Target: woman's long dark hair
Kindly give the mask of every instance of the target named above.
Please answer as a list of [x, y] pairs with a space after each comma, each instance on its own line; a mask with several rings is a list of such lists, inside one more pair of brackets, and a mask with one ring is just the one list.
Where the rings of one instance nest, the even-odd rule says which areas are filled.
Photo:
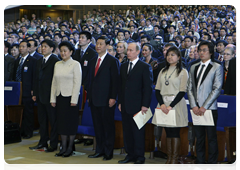
[[166, 65], [163, 70], [162, 72], [164, 72], [168, 70], [170, 66], [170, 65], [167, 60], [168, 53], [170, 52], [174, 52], [179, 58], [179, 60], [176, 66], [178, 76], [182, 70], [182, 59], [180, 50], [175, 46], [170, 47], [167, 51], [165, 60], [166, 64]]

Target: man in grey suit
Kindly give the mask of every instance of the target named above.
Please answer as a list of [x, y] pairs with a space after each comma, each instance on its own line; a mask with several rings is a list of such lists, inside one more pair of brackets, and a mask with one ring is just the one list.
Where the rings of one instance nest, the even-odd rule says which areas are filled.
[[210, 42], [206, 41], [202, 41], [198, 47], [198, 51], [201, 61], [193, 65], [192, 66], [189, 73], [188, 87], [187, 90], [190, 106], [196, 116], [203, 116], [206, 110], [211, 110], [212, 112], [214, 122], [214, 126], [194, 126], [196, 136], [197, 140], [196, 145], [197, 160], [196, 163], [201, 164], [206, 163], [205, 154], [205, 138], [207, 133], [208, 143], [208, 159], [207, 163], [212, 164], [216, 164], [218, 157], [218, 149], [216, 129], [217, 123], [218, 114], [217, 109], [217, 99], [220, 94], [222, 86], [223, 80], [223, 68], [221, 65], [214, 61], [214, 45]]
[[11, 55], [9, 54], [10, 48], [11, 46], [9, 42], [5, 41], [4, 42], [4, 85], [6, 81], [11, 81], [12, 79], [13, 69], [15, 58]]

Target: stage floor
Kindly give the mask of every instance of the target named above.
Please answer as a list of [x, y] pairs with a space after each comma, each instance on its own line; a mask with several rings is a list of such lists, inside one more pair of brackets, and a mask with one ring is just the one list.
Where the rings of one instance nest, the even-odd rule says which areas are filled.
[[[83, 146], [83, 144], [76, 144], [76, 155], [67, 158], [57, 157], [53, 156], [60, 151], [57, 151], [51, 153], [47, 153], [43, 151], [34, 151], [29, 149], [29, 146], [33, 146], [37, 145], [39, 139], [39, 135], [36, 131], [34, 136], [30, 139], [24, 139], [19, 143], [4, 145], [4, 170], [23, 170], [27, 169], [42, 170], [55, 170], [53, 169], [62, 170], [77, 170], [75, 169], [84, 170], [96, 170], [94, 169], [101, 170], [129, 170], [133, 168], [137, 168], [139, 170], [145, 170], [160, 169], [166, 160], [159, 158], [149, 159], [150, 153], [146, 152], [145, 154], [146, 160], [144, 165], [137, 167], [132, 166], [133, 163], [121, 164], [116, 163], [125, 158], [126, 154], [120, 154], [120, 149], [115, 149], [113, 159], [108, 161], [103, 161], [102, 158], [88, 158], [87, 156], [94, 153], [93, 146]], [[233, 167], [231, 168], [223, 166], [222, 162], [222, 170], [237, 170], [238, 166]]]

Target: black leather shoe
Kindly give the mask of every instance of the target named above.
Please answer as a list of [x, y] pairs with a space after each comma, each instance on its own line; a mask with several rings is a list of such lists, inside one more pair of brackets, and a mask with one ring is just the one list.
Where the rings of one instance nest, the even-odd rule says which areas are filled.
[[63, 156], [65, 152], [60, 153], [62, 152], [60, 150], [60, 152], [55, 154], [55, 157], [59, 157]]
[[54, 147], [54, 148], [50, 146], [47, 148], [48, 149], [44, 151], [47, 152], [53, 152], [58, 149], [56, 148], [58, 147]]
[[32, 138], [33, 135], [27, 135], [23, 136], [23, 139], [28, 139]]
[[145, 162], [146, 161], [138, 160], [133, 164], [144, 164]]
[[124, 158], [126, 159], [118, 161], [118, 163], [123, 164], [131, 162], [135, 162], [135, 160], [133, 159]]
[[96, 158], [104, 156], [104, 154], [98, 153], [94, 153], [96, 154], [89, 155], [88, 158]]
[[113, 157], [113, 155], [104, 155], [103, 161], [104, 160], [111, 160]]
[[38, 144], [38, 145], [31, 147], [28, 148], [32, 150], [35, 149], [41, 149], [45, 147], [48, 148], [48, 145], [47, 144], [43, 145], [42, 144]]
[[89, 146], [93, 144], [93, 140], [91, 139], [89, 139], [84, 142], [84, 146]]
[[62, 157], [71, 157], [69, 156], [73, 155], [73, 151], [68, 154], [66, 154], [64, 153]]

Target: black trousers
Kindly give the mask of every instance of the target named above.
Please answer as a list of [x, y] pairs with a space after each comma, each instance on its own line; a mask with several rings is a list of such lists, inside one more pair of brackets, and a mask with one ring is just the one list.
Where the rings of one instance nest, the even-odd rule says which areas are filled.
[[34, 103], [31, 97], [22, 97], [22, 105], [24, 105], [23, 115], [22, 122], [21, 133], [25, 135], [29, 135], [31, 136], [33, 135], [34, 125], [34, 114], [33, 109]]
[[134, 159], [138, 160], [145, 161], [144, 152], [145, 154], [145, 126], [144, 126], [139, 130], [133, 118], [134, 115], [132, 114], [128, 114], [125, 109], [124, 105], [122, 105], [121, 110], [122, 116], [123, 132], [124, 142], [124, 146], [125, 150], [127, 153], [128, 154], [126, 158], [129, 159]]
[[215, 126], [194, 126], [194, 128], [195, 134], [197, 139], [196, 144], [197, 164], [205, 164], [206, 159], [205, 156], [205, 140], [207, 134], [208, 142], [208, 159], [207, 163], [210, 164], [215, 164], [217, 163], [218, 155], [218, 150], [217, 135], [216, 128], [217, 124], [218, 114], [217, 110], [212, 110], [212, 113]]
[[116, 104], [112, 107], [110, 108], [109, 106], [97, 107], [92, 104], [90, 105], [92, 117], [95, 132], [96, 140], [96, 153], [99, 153], [108, 155], [112, 155], [113, 153], [115, 138], [115, 130], [114, 115]]
[[54, 148], [57, 147], [58, 141], [57, 126], [56, 109], [53, 107], [52, 107], [50, 103], [48, 104], [44, 104], [40, 102], [38, 102], [38, 119], [40, 126], [40, 139], [39, 144], [45, 145], [49, 139], [49, 121], [51, 126], [50, 139], [50, 146]]

